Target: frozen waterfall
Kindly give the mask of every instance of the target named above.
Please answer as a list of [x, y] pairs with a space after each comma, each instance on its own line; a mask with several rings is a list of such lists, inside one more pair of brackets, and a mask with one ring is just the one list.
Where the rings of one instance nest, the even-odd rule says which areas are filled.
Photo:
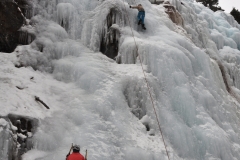
[[[143, 68], [148, 81], [169, 154], [171, 160], [240, 160], [240, 154], [240, 53], [240, 26], [231, 15], [220, 11], [214, 12], [193, 0], [168, 0], [180, 14], [184, 20], [183, 27], [175, 24], [171, 21], [162, 4], [156, 5], [147, 0], [33, 0], [33, 15], [28, 26], [24, 26], [21, 30], [27, 30], [33, 34], [35, 38], [31, 44], [18, 46], [12, 54], [0, 53], [0, 60], [1, 113], [0, 122], [0, 137], [1, 145], [0, 160], [12, 157], [11, 148], [14, 143], [21, 149], [21, 142], [8, 143], [13, 141], [13, 137], [27, 139], [24, 144], [28, 146], [21, 155], [23, 160], [55, 160], [64, 159], [72, 143], [80, 145], [82, 155], [88, 148], [88, 160], [168, 160], [158, 126], [139, 59], [143, 60]], [[25, 134], [16, 133], [15, 122], [9, 120], [7, 116], [12, 115], [24, 116], [36, 126]], [[136, 5], [141, 3], [146, 11], [145, 24], [147, 31], [142, 30], [137, 24], [137, 10], [130, 9], [128, 5]], [[33, 96], [38, 96], [51, 107], [49, 111], [34, 100]], [[15, 88], [19, 85], [21, 89]]]

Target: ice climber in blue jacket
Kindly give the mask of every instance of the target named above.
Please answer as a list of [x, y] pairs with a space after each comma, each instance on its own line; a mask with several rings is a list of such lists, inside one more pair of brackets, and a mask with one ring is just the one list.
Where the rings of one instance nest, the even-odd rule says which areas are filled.
[[133, 9], [138, 9], [139, 13], [138, 11], [138, 17], [137, 15], [138, 21], [138, 25], [142, 24], [142, 27], [145, 31], [146, 29], [144, 24], [145, 12], [145, 11], [141, 4], [138, 4], [138, 6], [128, 6]]

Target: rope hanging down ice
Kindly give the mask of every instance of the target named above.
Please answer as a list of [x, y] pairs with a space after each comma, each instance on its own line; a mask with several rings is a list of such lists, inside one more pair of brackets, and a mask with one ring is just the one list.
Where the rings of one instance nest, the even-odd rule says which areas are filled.
[[155, 106], [153, 100], [152, 94], [150, 88], [149, 82], [147, 80], [146, 75], [143, 68], [142, 60], [139, 54], [138, 53], [138, 46], [137, 46], [135, 38], [132, 27], [131, 26], [129, 16], [128, 16], [126, 7], [125, 0], [123, 0], [124, 5], [125, 9], [125, 13], [126, 13], [130, 28], [131, 28], [132, 36], [134, 40], [137, 52], [137, 55], [140, 61], [142, 70], [143, 72], [145, 81], [147, 85], [149, 95], [152, 103], [152, 107], [153, 107], [156, 118], [158, 125], [160, 133], [162, 137], [162, 138], [165, 148], [167, 154], [168, 160], [170, 160], [169, 154], [167, 148], [163, 135], [160, 124], [156, 111]]

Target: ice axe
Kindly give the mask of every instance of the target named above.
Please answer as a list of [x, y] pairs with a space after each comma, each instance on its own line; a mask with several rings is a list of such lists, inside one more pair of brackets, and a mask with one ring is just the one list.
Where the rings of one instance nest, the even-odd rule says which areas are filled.
[[87, 160], [87, 150], [86, 148], [85, 159], [86, 160]]
[[68, 154], [66, 156], [66, 160], [67, 160], [67, 159], [70, 154], [73, 147], [73, 142], [72, 144]]

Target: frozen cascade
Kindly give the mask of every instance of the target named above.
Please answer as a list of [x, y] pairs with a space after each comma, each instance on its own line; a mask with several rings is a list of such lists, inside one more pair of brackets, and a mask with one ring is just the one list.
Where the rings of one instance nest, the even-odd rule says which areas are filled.
[[27, 32], [19, 32], [19, 41], [18, 39], [19, 43], [19, 44], [26, 45], [30, 44], [35, 38], [35, 35], [33, 34], [31, 34]]
[[[140, 119], [144, 116], [146, 115], [146, 104], [142, 104], [142, 102], [146, 102], [146, 99], [143, 99], [148, 97], [142, 96], [148, 94], [146, 90], [144, 91], [142, 91], [140, 90], [144, 88], [137, 86], [143, 84], [141, 83], [136, 83], [136, 80], [133, 80], [132, 83], [127, 83], [126, 90], [125, 89], [124, 94], [127, 100], [128, 104], [132, 111], [131, 111], [136, 117]], [[134, 86], [135, 87], [130, 87], [130, 86]], [[135, 82], [136, 84], [133, 83]]]
[[[77, 19], [75, 18], [76, 12], [74, 15], [75, 9], [75, 8], [72, 4], [68, 3], [59, 3], [57, 6], [57, 20], [58, 24], [60, 24], [71, 36], [71, 38], [75, 38], [75, 36], [76, 32], [74, 32], [75, 28], [72, 26]], [[72, 32], [74, 33], [71, 33]]]
[[[100, 51], [107, 55], [108, 57], [113, 58], [117, 55], [118, 51], [118, 46], [120, 34], [120, 31], [113, 27], [111, 26], [116, 25], [123, 27], [127, 24], [126, 23], [127, 19], [124, 7], [120, 0], [118, 3], [117, 1], [113, 2], [109, 1], [103, 1], [99, 6], [95, 8], [93, 12], [90, 12], [92, 19], [87, 19], [84, 24], [83, 26], [81, 39], [83, 40], [84, 45], [88, 46], [90, 48], [95, 51]], [[115, 55], [109, 55], [113, 50], [114, 54]], [[101, 10], [101, 12], [96, 12], [97, 10]]]
[[[0, 134], [1, 138], [0, 140], [1, 142], [1, 159], [6, 159], [11, 158], [12, 160], [13, 156], [17, 156], [15, 155], [16, 151], [14, 150], [9, 149], [12, 148], [14, 147], [12, 146], [16, 146], [16, 142], [14, 145], [14, 140], [12, 139], [15, 137], [11, 137], [11, 133], [9, 133], [11, 129], [10, 130], [10, 126], [7, 121], [1, 118], [0, 120], [1, 126], [0, 124], [1, 130]], [[13, 153], [9, 155], [8, 154], [9, 150]], [[11, 143], [12, 141], [13, 143]]]
[[[229, 14], [222, 12], [213, 12], [202, 5], [191, 0], [169, 0], [184, 19], [184, 26], [180, 27], [174, 24], [165, 12], [163, 5], [153, 5], [147, 0], [139, 0], [146, 10], [146, 31], [142, 31], [137, 24], [136, 16], [138, 12], [128, 8], [128, 3], [134, 5], [132, 1], [106, 0], [102, 1], [92, 0], [34, 0], [34, 16], [30, 21], [34, 28], [24, 28], [37, 37], [30, 45], [20, 46], [11, 54], [0, 53], [1, 73], [0, 82], [1, 88], [0, 93], [1, 104], [3, 111], [0, 117], [6, 117], [9, 113], [22, 114], [26, 116], [34, 115], [39, 121], [38, 127], [32, 138], [33, 149], [23, 154], [23, 160], [55, 160], [64, 158], [67, 153], [72, 142], [81, 145], [81, 152], [88, 148], [89, 154], [88, 159], [97, 160], [154, 160], [158, 159], [167, 160], [165, 149], [159, 131], [140, 64], [139, 57], [143, 60], [143, 67], [150, 85], [156, 110], [171, 159], [182, 160], [207, 160], [211, 159], [220, 160], [240, 160], [240, 120], [239, 103], [236, 98], [230, 94], [227, 85], [236, 94], [240, 94], [239, 85], [239, 42], [240, 27]], [[46, 110], [32, 99], [37, 94], [50, 105], [50, 110]], [[117, 64], [114, 60], [107, 57], [106, 51], [108, 47], [114, 47], [110, 53], [117, 57], [121, 64]], [[9, 135], [0, 130], [0, 142]], [[130, 26], [132, 26], [138, 50], [133, 39]], [[23, 90], [16, 90], [17, 85], [26, 86]], [[0, 120], [0, 126], [5, 126], [3, 120]], [[15, 68], [13, 64], [26, 67]], [[225, 68], [226, 73], [224, 77], [222, 73]], [[13, 101], [8, 101], [8, 97], [12, 97]], [[8, 150], [2, 146], [3, 152]], [[19, 134], [24, 139], [25, 134]], [[105, 49], [100, 49], [102, 44]], [[129, 15], [130, 25], [127, 19]], [[1, 156], [7, 154], [1, 152]]]
[[[116, 24], [124, 23], [120, 20], [122, 20], [123, 15], [118, 13], [122, 13], [121, 12], [114, 9], [111, 9], [109, 14], [108, 14], [106, 19], [106, 23], [103, 30], [101, 43], [100, 50], [101, 52], [110, 58], [115, 59], [118, 54], [118, 44], [120, 35], [120, 31], [118, 29], [119, 26]], [[116, 26], [115, 28], [113, 27]]]
[[229, 77], [231, 80], [231, 85], [239, 89], [240, 88], [239, 69], [240, 60], [239, 53], [240, 53], [239, 50], [232, 50], [232, 49], [228, 47], [224, 47], [221, 51], [220, 49], [220, 54], [222, 57], [224, 61], [224, 66], [226, 66], [229, 76]]
[[29, 117], [20, 116], [18, 115], [10, 114], [6, 117], [1, 117], [0, 120], [0, 131], [1, 129], [0, 136], [2, 137], [1, 142], [0, 149], [1, 147], [1, 160], [11, 159], [12, 160], [21, 160], [21, 155], [25, 154], [24, 153], [32, 148], [32, 141], [31, 141], [33, 133], [34, 133], [37, 127], [37, 120], [33, 118]]

